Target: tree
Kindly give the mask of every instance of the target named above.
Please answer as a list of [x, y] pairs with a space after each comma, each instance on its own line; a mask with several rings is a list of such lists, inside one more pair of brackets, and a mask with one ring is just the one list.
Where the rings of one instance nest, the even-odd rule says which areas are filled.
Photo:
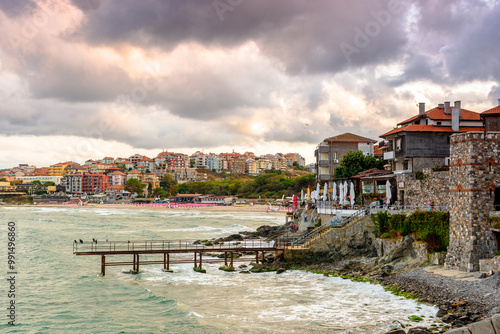
[[7, 179], [5, 178], [0, 178], [0, 182], [7, 182]]
[[45, 186], [55, 186], [56, 184], [55, 183], [51, 181], [48, 181], [43, 184]]
[[39, 180], [35, 180], [30, 183], [32, 184], [41, 185], [41, 182]]
[[137, 178], [132, 178], [126, 181], [125, 189], [130, 192], [133, 193], [140, 195], [142, 194], [144, 189], [146, 186], [146, 185], [141, 183]]
[[362, 151], [358, 150], [359, 151], [351, 151], [347, 152], [340, 162], [340, 166], [335, 169], [334, 174], [334, 178], [344, 178], [353, 176], [358, 174], [363, 171], [373, 168], [383, 169], [383, 161], [378, 159], [373, 156], [365, 156]]
[[160, 187], [164, 189], [165, 191], [170, 192], [170, 188], [176, 185], [178, 183], [172, 178], [174, 177], [170, 174], [164, 174], [164, 175], [161, 182], [160, 180]]
[[158, 187], [153, 190], [153, 195], [156, 197], [165, 198], [167, 194], [167, 193], [163, 188], [159, 187]]

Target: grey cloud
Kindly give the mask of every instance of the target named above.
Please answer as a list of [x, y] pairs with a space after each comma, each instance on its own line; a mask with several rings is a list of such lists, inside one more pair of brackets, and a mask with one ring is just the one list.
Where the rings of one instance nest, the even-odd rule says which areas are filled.
[[79, 34], [89, 42], [100, 44], [130, 43], [148, 47], [162, 47], [168, 50], [182, 43], [193, 41], [206, 45], [217, 47], [233, 47], [250, 40], [256, 41], [263, 52], [285, 68], [288, 73], [293, 74], [327, 72], [336, 72], [351, 66], [360, 66], [387, 61], [396, 57], [399, 49], [406, 43], [405, 31], [401, 28], [405, 18], [405, 4], [401, 5], [401, 13], [390, 15], [384, 27], [374, 33], [360, 51], [353, 55], [349, 63], [340, 47], [341, 42], [355, 45], [356, 29], [369, 30], [369, 22], [378, 24], [372, 13], [386, 10], [389, 2], [385, 0], [354, 2], [317, 0], [308, 2], [299, 0], [279, 1], [256, 0], [243, 2], [232, 10], [225, 12], [221, 22], [212, 3], [189, 0], [157, 1], [149, 0], [145, 6], [144, 2], [130, 1], [105, 1], [98, 10], [86, 12], [88, 19]]

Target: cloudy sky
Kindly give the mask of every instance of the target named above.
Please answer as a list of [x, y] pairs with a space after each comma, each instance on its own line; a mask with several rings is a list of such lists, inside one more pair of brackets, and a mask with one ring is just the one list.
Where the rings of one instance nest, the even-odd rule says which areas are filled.
[[82, 163], [89, 158], [128, 156], [137, 153], [154, 156], [163, 149], [191, 154], [199, 149], [205, 152], [252, 151], [256, 154], [298, 152], [312, 163], [314, 147], [324, 138], [350, 131], [374, 139], [418, 111], [417, 102], [425, 102], [429, 108], [445, 101], [461, 100], [464, 108], [480, 112], [494, 106], [500, 95], [500, 0], [469, 0], [457, 1], [419, 0], [406, 1], [388, 0], [98, 0], [0, 0], [0, 169], [26, 163], [45, 166], [61, 161], [72, 160]]

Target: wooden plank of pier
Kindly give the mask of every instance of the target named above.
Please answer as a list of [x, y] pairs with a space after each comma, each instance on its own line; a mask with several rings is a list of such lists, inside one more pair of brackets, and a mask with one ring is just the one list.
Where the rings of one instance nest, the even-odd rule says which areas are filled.
[[[139, 272], [140, 265], [153, 264], [163, 264], [164, 269], [170, 270], [170, 263], [186, 263], [185, 260], [170, 260], [170, 254], [193, 253], [194, 257], [194, 267], [202, 270], [203, 260], [203, 253], [224, 253], [224, 259], [212, 259], [204, 260], [208, 263], [219, 262], [224, 261], [226, 267], [228, 263], [227, 258], [228, 252], [230, 257], [230, 267], [233, 267], [234, 257], [234, 252], [255, 252], [255, 262], [259, 263], [259, 252], [262, 252], [262, 263], [265, 259], [265, 251], [271, 251], [276, 252], [275, 242], [270, 242], [258, 239], [253, 240], [235, 241], [227, 242], [216, 244], [202, 244], [191, 241], [146, 240], [138, 241], [118, 241], [106, 242], [95, 241], [91, 243], [79, 243], [75, 242], [73, 245], [73, 253], [76, 255], [101, 255], [101, 274], [105, 276], [105, 266], [111, 266], [132, 265], [133, 272]], [[106, 262], [106, 256], [117, 255], [126, 255], [128, 254], [133, 255], [133, 262]], [[149, 261], [140, 261], [140, 254], [163, 254], [163, 260]], [[246, 262], [251, 259], [243, 258]]]

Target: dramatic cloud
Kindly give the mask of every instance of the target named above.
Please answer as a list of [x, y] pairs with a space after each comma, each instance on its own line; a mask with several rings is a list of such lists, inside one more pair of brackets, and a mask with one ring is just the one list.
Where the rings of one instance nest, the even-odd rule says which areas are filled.
[[49, 156], [53, 160], [97, 158], [99, 154], [111, 156], [126, 155], [141, 151], [148, 154], [162, 149], [183, 150], [187, 153], [200, 149], [218, 152], [239, 149], [251, 150], [258, 154], [298, 150], [312, 163], [314, 148], [323, 138], [349, 131], [374, 139], [417, 111], [416, 103], [425, 101], [429, 107], [447, 100], [462, 100], [463, 107], [477, 111], [487, 110], [500, 98], [499, 33], [500, 2], [496, 0], [459, 0], [446, 2], [435, 0], [377, 0], [348, 2], [340, 0], [217, 0], [213, 1], [181, 0], [32, 0], [14, 1], [0, 0], [0, 133], [3, 156], [11, 157], [0, 161], [0, 169], [22, 162], [47, 164], [27, 143], [43, 142], [46, 147], [59, 152]]

